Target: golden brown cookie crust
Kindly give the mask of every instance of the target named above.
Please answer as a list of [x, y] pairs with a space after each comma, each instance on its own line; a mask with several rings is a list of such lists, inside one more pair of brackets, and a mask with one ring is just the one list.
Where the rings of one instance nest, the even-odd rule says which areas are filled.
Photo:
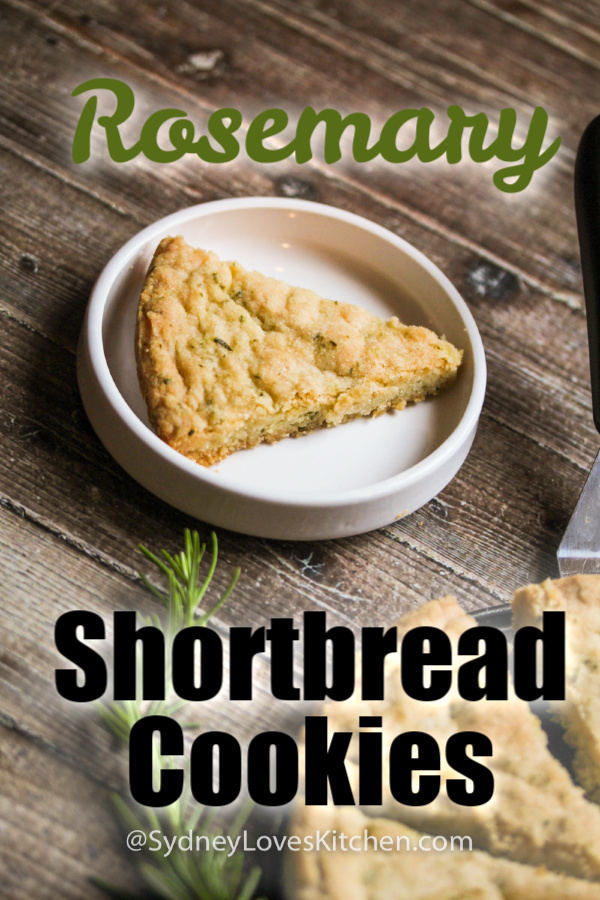
[[322, 298], [313, 291], [302, 289], [242, 268], [238, 263], [221, 261], [214, 253], [190, 247], [182, 237], [167, 237], [159, 243], [147, 276], [139, 305], [136, 338], [136, 357], [139, 380], [153, 428], [172, 448], [207, 466], [237, 450], [302, 434], [322, 425], [334, 426], [358, 416], [379, 414], [422, 399], [454, 380], [463, 353], [424, 327], [404, 326], [395, 318], [385, 321], [355, 306]]
[[[445, 835], [458, 834], [470, 835], [475, 846], [492, 854], [570, 875], [600, 881], [600, 809], [585, 799], [582, 789], [574, 784], [568, 772], [551, 753], [539, 719], [510, 688], [508, 700], [465, 701], [457, 691], [457, 668], [469, 658], [456, 653], [459, 635], [478, 624], [473, 617], [464, 612], [453, 597], [448, 596], [428, 603], [402, 617], [397, 624], [399, 640], [409, 629], [425, 625], [443, 629], [450, 638], [453, 647], [452, 688], [441, 700], [425, 702], [410, 697], [402, 688], [399, 653], [390, 655], [385, 662], [385, 695], [382, 701], [362, 700], [359, 680], [354, 695], [346, 701], [326, 703], [321, 711], [327, 715], [330, 732], [352, 732], [352, 737], [346, 759], [350, 781], [357, 797], [359, 762], [359, 716], [381, 716], [384, 761], [395, 735], [409, 731], [422, 731], [435, 737], [441, 750], [441, 789], [437, 798], [426, 806], [412, 807], [400, 804], [393, 796], [384, 778], [383, 805], [363, 808], [371, 815], [396, 820], [428, 833]], [[447, 795], [446, 780], [457, 776], [445, 761], [443, 752], [449, 737], [464, 730], [485, 734], [492, 742], [493, 756], [483, 761], [494, 775], [495, 788], [493, 798], [484, 805], [469, 807], [452, 802]]]
[[577, 575], [567, 578], [545, 581], [541, 584], [527, 586], [516, 592], [513, 604], [514, 623], [516, 628], [528, 625], [541, 626], [544, 611], [565, 612], [566, 648], [566, 701], [552, 703], [553, 711], [565, 729], [565, 739], [575, 750], [573, 767], [578, 780], [586, 790], [589, 798], [600, 804], [600, 575]]
[[[431, 837], [418, 847], [423, 834], [403, 824], [382, 818], [371, 818], [352, 808], [337, 808], [301, 807], [291, 825], [290, 832], [303, 840], [327, 833], [330, 847], [333, 832], [338, 836], [355, 837], [354, 846], [362, 848], [355, 850], [298, 850], [288, 854], [287, 896], [292, 900], [599, 900], [600, 885], [548, 871], [544, 868], [497, 858], [478, 850], [460, 849], [460, 844], [437, 851], [433, 850]], [[393, 850], [374, 849], [374, 841], [366, 842], [367, 849], [362, 849], [365, 833], [378, 841], [391, 839]]]

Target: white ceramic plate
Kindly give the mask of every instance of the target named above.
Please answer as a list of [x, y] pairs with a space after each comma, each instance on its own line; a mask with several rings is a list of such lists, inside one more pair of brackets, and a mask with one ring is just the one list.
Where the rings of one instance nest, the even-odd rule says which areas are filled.
[[[250, 198], [211, 202], [177, 212], [153, 224], [131, 239], [108, 263], [92, 291], [81, 336], [78, 357], [78, 379], [85, 408], [95, 430], [111, 454], [142, 485], [180, 510], [214, 525], [264, 537], [286, 539], [322, 539], [356, 534], [380, 527], [418, 508], [438, 493], [456, 473], [472, 444], [484, 396], [486, 376], [484, 352], [479, 334], [467, 306], [443, 274], [416, 249], [388, 231], [360, 217], [331, 207], [305, 201], [268, 198]], [[136, 374], [134, 354], [135, 318], [140, 292], [149, 261], [161, 237], [182, 234], [190, 244], [214, 250], [221, 257], [344, 302], [352, 302], [386, 318], [396, 314], [405, 323], [429, 326], [465, 351], [457, 383], [438, 396], [399, 412], [372, 419], [359, 419], [339, 427], [237, 453], [208, 469], [192, 462], [161, 441], [150, 429]]]

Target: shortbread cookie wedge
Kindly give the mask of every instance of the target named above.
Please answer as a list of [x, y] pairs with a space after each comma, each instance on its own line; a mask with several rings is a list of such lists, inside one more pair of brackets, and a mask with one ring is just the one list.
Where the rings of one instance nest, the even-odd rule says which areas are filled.
[[377, 415], [423, 399], [455, 379], [463, 352], [424, 327], [402, 325], [396, 317], [385, 321], [361, 309], [244, 269], [236, 262], [223, 262], [213, 253], [191, 247], [180, 237], [161, 240], [148, 273], [139, 304], [136, 343], [138, 376], [153, 428], [171, 447], [207, 466], [237, 450], [302, 434], [321, 426], [335, 426], [358, 416]]
[[548, 580], [538, 585], [530, 585], [517, 591], [513, 603], [514, 624], [516, 628], [526, 625], [541, 625], [544, 611], [560, 611], [565, 613], [566, 653], [566, 701], [552, 703], [552, 709], [565, 729], [565, 740], [576, 750], [573, 766], [578, 781], [596, 803], [600, 803], [600, 575], [578, 575], [557, 580]]
[[291, 900], [567, 900], [599, 900], [600, 885], [548, 871], [543, 867], [532, 866], [494, 857], [482, 851], [469, 850], [467, 841], [448, 843], [444, 850], [444, 842], [391, 820], [369, 818], [353, 808], [319, 808], [303, 807], [297, 814], [289, 830], [301, 839], [303, 848], [287, 854], [287, 897]]
[[[356, 785], [358, 774], [358, 720], [361, 715], [382, 717], [385, 772], [390, 743], [400, 732], [423, 731], [435, 737], [440, 748], [442, 761], [440, 794], [432, 803], [421, 807], [402, 806], [392, 795], [384, 780], [383, 806], [366, 810], [371, 814], [396, 819], [433, 834], [466, 834], [472, 837], [474, 845], [491, 853], [575, 876], [600, 880], [600, 809], [586, 800], [582, 790], [574, 784], [567, 770], [551, 755], [540, 721], [511, 690], [507, 701], [464, 701], [457, 692], [456, 668], [470, 658], [456, 654], [457, 641], [463, 632], [477, 625], [476, 620], [462, 611], [453, 597], [430, 602], [397, 622], [399, 637], [414, 627], [425, 625], [441, 628], [449, 635], [453, 648], [453, 688], [443, 699], [432, 702], [416, 701], [402, 690], [398, 653], [387, 658], [385, 672], [385, 699], [380, 702], [360, 700], [360, 683], [355, 696], [346, 701], [328, 704], [324, 707], [331, 731], [352, 731], [353, 735], [348, 754], [350, 775]], [[449, 736], [462, 731], [480, 732], [490, 738], [494, 755], [479, 760], [493, 772], [495, 787], [492, 799], [483, 805], [470, 807], [449, 801], [446, 789], [447, 779], [459, 777], [444, 761], [444, 750]]]

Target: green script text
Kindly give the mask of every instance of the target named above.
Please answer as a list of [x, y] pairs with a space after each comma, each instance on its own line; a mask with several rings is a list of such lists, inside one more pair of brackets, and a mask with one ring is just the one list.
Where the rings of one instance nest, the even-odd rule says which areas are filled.
[[[482, 112], [468, 116], [459, 105], [450, 105], [447, 110], [449, 122], [445, 137], [436, 146], [431, 145], [431, 127], [436, 116], [428, 107], [400, 109], [385, 121], [376, 140], [372, 139], [372, 121], [365, 112], [353, 112], [344, 116], [331, 107], [319, 111], [307, 106], [299, 115], [294, 138], [279, 146], [266, 146], [268, 140], [282, 134], [289, 126], [289, 115], [281, 108], [269, 108], [257, 114], [247, 126], [244, 143], [246, 155], [255, 162], [275, 163], [294, 156], [296, 163], [306, 163], [313, 158], [314, 131], [323, 123], [322, 151], [325, 162], [331, 165], [342, 158], [341, 140], [346, 129], [352, 129], [352, 157], [358, 164], [380, 158], [389, 163], [400, 164], [415, 158], [424, 164], [445, 157], [449, 164], [459, 163], [463, 157], [463, 140], [468, 132], [467, 153], [472, 162], [481, 163], [494, 159], [512, 164], [494, 171], [493, 182], [500, 191], [513, 193], [520, 192], [530, 184], [533, 174], [555, 156], [561, 142], [560, 136], [543, 150], [549, 116], [543, 107], [533, 109], [526, 136], [520, 146], [513, 146], [518, 113], [512, 108], [504, 108], [500, 112], [495, 134], [486, 144], [490, 119]], [[126, 148], [119, 129], [132, 115], [135, 104], [134, 92], [126, 83], [113, 78], [94, 78], [81, 83], [73, 92], [73, 97], [93, 91], [81, 113], [74, 135], [72, 153], [75, 164], [89, 160], [92, 131], [95, 121], [105, 132], [109, 158], [118, 163], [128, 162], [140, 154], [155, 163], [171, 163], [190, 153], [209, 163], [223, 163], [233, 161], [241, 151], [238, 134], [243, 122], [242, 113], [234, 108], [220, 108], [208, 117], [207, 134], [197, 135], [195, 126], [184, 110], [177, 108], [160, 109], [150, 115], [141, 128], [138, 141]], [[97, 115], [99, 90], [112, 91], [117, 105], [111, 115]], [[414, 136], [409, 146], [400, 148], [398, 142], [403, 127], [410, 122]], [[159, 144], [159, 131], [162, 145], [168, 137], [168, 149]]]

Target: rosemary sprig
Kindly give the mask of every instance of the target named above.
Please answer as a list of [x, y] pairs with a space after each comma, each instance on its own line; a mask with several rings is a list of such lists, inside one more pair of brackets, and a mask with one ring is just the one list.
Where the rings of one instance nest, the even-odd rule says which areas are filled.
[[[205, 625], [226, 602], [236, 585], [240, 574], [240, 568], [236, 569], [230, 583], [224, 592], [206, 612], [199, 614], [199, 607], [212, 581], [216, 569], [218, 557], [218, 541], [215, 533], [211, 533], [212, 555], [207, 575], [201, 580], [200, 569], [206, 550], [206, 544], [200, 544], [198, 532], [184, 529], [184, 550], [173, 556], [163, 549], [159, 557], [143, 545], [138, 545], [141, 551], [167, 579], [167, 593], [156, 587], [143, 572], [138, 574], [143, 583], [167, 610], [167, 621], [164, 630], [168, 656], [173, 639], [179, 630], [192, 624]], [[141, 684], [141, 648], [138, 648], [138, 662], [137, 695], [134, 700], [102, 702], [98, 704], [98, 713], [107, 727], [120, 740], [128, 744], [130, 731], [134, 724], [145, 715], [173, 716], [185, 705], [185, 701], [172, 698], [171, 665], [168, 657], [165, 678], [165, 699], [147, 703], [142, 699]], [[160, 619], [156, 615], [142, 618], [143, 623], [163, 629]], [[185, 727], [190, 727], [195, 723], [186, 723]]]
[[155, 587], [145, 575], [140, 572], [140, 577], [145, 585], [167, 608], [168, 618], [166, 633], [167, 638], [173, 636], [182, 628], [192, 624], [205, 625], [226, 601], [235, 587], [241, 570], [237, 568], [231, 582], [225, 591], [212, 607], [202, 615], [198, 616], [198, 608], [212, 580], [216, 568], [218, 556], [218, 544], [216, 534], [211, 533], [212, 547], [212, 557], [206, 578], [200, 583], [200, 566], [206, 550], [206, 544], [200, 545], [198, 533], [185, 529], [185, 549], [174, 557], [163, 549], [160, 557], [141, 544], [140, 551], [166, 576], [168, 583], [168, 594]]
[[[139, 806], [119, 794], [112, 795], [119, 818], [128, 831], [143, 831], [148, 842], [151, 831], [157, 831], [171, 840], [190, 833], [208, 838], [209, 847], [199, 852], [184, 852], [175, 845], [167, 857], [156, 850], [150, 863], [147, 858], [139, 861], [139, 872], [153, 895], [164, 900], [252, 900], [262, 872], [255, 866], [247, 874], [244, 870], [243, 854], [231, 854], [214, 849], [213, 839], [223, 833], [212, 821], [212, 814], [192, 800], [188, 778], [181, 798], [158, 815], [155, 810]], [[166, 646], [170, 648], [172, 640], [179, 630], [193, 624], [205, 625], [227, 600], [238, 581], [240, 569], [236, 570], [228, 587], [207, 612], [200, 613], [200, 606], [213, 578], [217, 566], [218, 546], [216, 535], [212, 533], [212, 556], [206, 576], [201, 581], [200, 568], [207, 546], [200, 543], [198, 533], [185, 529], [184, 550], [172, 557], [165, 549], [158, 556], [141, 544], [139, 549], [167, 579], [167, 589], [164, 593], [143, 574], [139, 573], [143, 583], [166, 608], [167, 622], [164, 628], [158, 616], [146, 617], [143, 622], [164, 629]], [[167, 660], [165, 700], [144, 703], [141, 694], [142, 677], [137, 677], [138, 694], [134, 700], [102, 703], [97, 706], [99, 714], [109, 730], [123, 742], [128, 743], [131, 727], [145, 715], [173, 715], [185, 707], [185, 701], [173, 698], [170, 660]], [[233, 840], [240, 834], [248, 813], [247, 808], [233, 825], [229, 833]], [[96, 884], [113, 897], [128, 897], [108, 883], [96, 879]], [[162, 766], [175, 763], [162, 758]], [[141, 650], [138, 654], [138, 667], [142, 664]]]

